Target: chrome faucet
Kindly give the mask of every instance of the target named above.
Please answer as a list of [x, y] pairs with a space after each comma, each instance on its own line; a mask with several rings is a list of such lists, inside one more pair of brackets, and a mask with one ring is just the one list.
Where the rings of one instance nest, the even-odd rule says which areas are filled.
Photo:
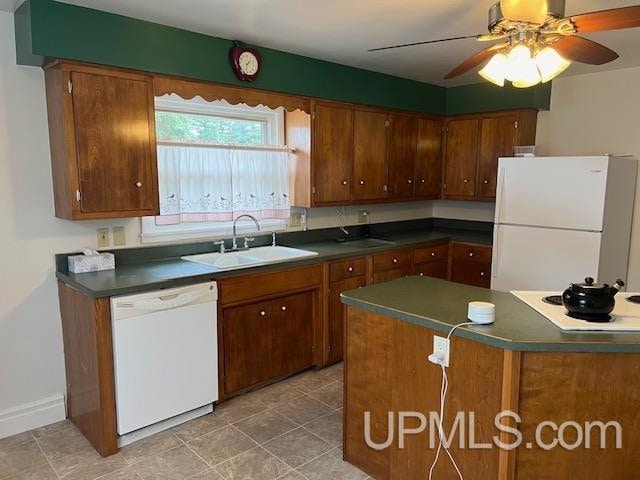
[[248, 218], [254, 221], [255, 225], [256, 225], [257, 231], [260, 231], [260, 227], [259, 223], [257, 219], [251, 215], [247, 214], [244, 214], [239, 216], [234, 220], [233, 225], [232, 249], [233, 250], [245, 250], [249, 248], [248, 242], [254, 240], [249, 238], [245, 238], [244, 248], [238, 248], [237, 244], [236, 225], [238, 220], [244, 217]]

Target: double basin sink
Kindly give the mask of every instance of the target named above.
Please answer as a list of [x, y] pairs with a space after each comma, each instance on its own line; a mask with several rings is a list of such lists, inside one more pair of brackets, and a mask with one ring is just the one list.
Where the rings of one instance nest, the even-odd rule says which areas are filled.
[[[270, 264], [302, 259], [317, 256], [318, 252], [282, 246], [264, 246], [262, 247], [256, 247], [246, 250], [234, 251], [223, 253], [217, 252], [185, 256], [180, 258], [185, 260], [202, 264], [212, 267], [220, 271], [227, 271], [248, 268]], [[341, 243], [338, 245], [346, 245], [359, 248], [372, 248], [389, 245], [393, 245], [396, 242], [370, 238], [365, 238]]]

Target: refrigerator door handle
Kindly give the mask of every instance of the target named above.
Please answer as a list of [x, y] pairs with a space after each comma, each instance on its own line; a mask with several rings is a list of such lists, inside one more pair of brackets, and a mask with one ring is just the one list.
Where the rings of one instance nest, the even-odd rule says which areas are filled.
[[494, 254], [492, 258], [492, 278], [498, 278], [498, 271], [500, 264], [500, 258], [501, 254], [500, 247], [500, 239], [502, 230], [499, 226], [495, 226], [495, 235], [493, 249]]
[[506, 175], [504, 166], [499, 171], [499, 184], [497, 192], [498, 203], [496, 204], [495, 219], [495, 223], [498, 224], [502, 223], [501, 218], [502, 205], [504, 201], [505, 193], [505, 177]]

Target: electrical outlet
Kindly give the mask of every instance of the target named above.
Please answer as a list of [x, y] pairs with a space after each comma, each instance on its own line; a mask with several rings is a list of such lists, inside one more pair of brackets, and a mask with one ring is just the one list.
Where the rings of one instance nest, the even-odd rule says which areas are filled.
[[125, 229], [122, 225], [117, 227], [113, 227], [112, 230], [113, 242], [114, 246], [122, 246], [126, 245], [126, 236]]
[[299, 212], [294, 212], [290, 214], [289, 226], [292, 227], [300, 227], [302, 223], [302, 214]]
[[449, 367], [450, 355], [450, 340], [447, 338], [434, 335], [433, 343], [434, 343], [433, 348], [433, 354], [443, 359], [442, 363], [445, 367]]
[[97, 247], [100, 248], [108, 247], [109, 245], [109, 229], [107, 228], [98, 228], [97, 231]]
[[358, 213], [358, 223], [366, 223], [368, 222], [368, 218], [370, 214], [371, 213], [367, 210], [359, 210]]

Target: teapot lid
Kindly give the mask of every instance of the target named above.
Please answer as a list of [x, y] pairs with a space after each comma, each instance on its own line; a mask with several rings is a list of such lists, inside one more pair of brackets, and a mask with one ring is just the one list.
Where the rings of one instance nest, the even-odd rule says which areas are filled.
[[593, 277], [588, 277], [585, 279], [585, 283], [578, 283], [576, 284], [572, 283], [570, 287], [571, 291], [578, 293], [583, 293], [589, 295], [611, 295], [611, 286], [605, 283], [601, 284], [595, 283]]

